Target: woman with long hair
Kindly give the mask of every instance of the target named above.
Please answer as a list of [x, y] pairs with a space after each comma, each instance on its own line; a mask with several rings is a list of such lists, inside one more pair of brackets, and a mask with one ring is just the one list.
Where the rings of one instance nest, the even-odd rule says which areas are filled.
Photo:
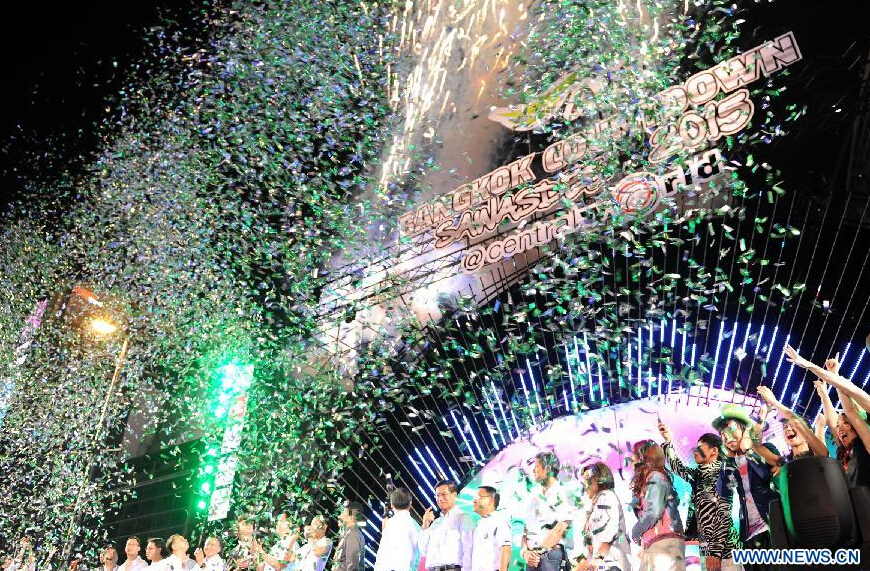
[[591, 549], [588, 560], [582, 560], [574, 571], [631, 571], [627, 556], [630, 552], [622, 506], [614, 491], [614, 477], [609, 467], [604, 462], [596, 462], [583, 469], [583, 481], [586, 495], [591, 500], [583, 533]]
[[[865, 411], [870, 410], [870, 394], [851, 381], [839, 375], [840, 364], [839, 353], [831, 359], [827, 359], [823, 368], [800, 356], [794, 348], [787, 346], [784, 351], [790, 362], [815, 374], [819, 379], [814, 384], [822, 402], [827, 423], [837, 445], [837, 458], [841, 463], [851, 486], [870, 486], [870, 428]], [[838, 417], [829, 398], [827, 383], [835, 387], [843, 410]]]
[[654, 440], [644, 440], [634, 444], [632, 451], [634, 466], [634, 473], [631, 485], [633, 496], [632, 506], [638, 519], [631, 532], [631, 539], [643, 548], [640, 557], [640, 571], [685, 571], [685, 542], [683, 525], [678, 510], [678, 500], [670, 475], [665, 468], [665, 456], [662, 448]]

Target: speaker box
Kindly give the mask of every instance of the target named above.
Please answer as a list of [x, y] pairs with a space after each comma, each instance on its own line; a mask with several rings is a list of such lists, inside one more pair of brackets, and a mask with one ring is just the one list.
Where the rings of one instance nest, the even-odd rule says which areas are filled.
[[832, 458], [809, 457], [795, 460], [783, 467], [785, 474], [784, 485], [781, 493], [783, 514], [793, 545], [800, 548], [833, 548], [856, 544], [859, 539], [859, 532], [852, 505], [852, 498], [843, 468], [837, 460]]

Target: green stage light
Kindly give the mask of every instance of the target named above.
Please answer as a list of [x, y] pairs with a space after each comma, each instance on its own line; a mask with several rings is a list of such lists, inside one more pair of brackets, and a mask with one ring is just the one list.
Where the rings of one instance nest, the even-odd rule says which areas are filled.
[[248, 397], [246, 393], [252, 384], [255, 369], [253, 365], [224, 360], [222, 365], [213, 370], [212, 398], [208, 410], [214, 415], [210, 433], [205, 439], [206, 448], [200, 465], [198, 502], [195, 504], [200, 511], [208, 509], [208, 521], [223, 519], [229, 511], [236, 466], [235, 450], [239, 447], [240, 435], [244, 427]]

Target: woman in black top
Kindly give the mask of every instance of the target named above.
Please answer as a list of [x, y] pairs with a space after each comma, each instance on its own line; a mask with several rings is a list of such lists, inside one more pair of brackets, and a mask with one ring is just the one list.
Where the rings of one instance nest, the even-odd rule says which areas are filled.
[[[824, 369], [804, 359], [791, 347], [787, 345], [785, 352], [789, 361], [814, 373], [820, 380], [815, 383], [816, 389], [822, 400], [827, 421], [838, 445], [837, 455], [852, 486], [870, 486], [870, 425], [866, 422], [866, 413], [859, 413], [856, 404], [866, 410], [870, 410], [870, 395], [849, 380], [839, 376], [839, 353], [835, 358], [826, 360]], [[836, 387], [843, 411], [839, 416], [836, 415], [828, 395], [826, 382]]]
[[779, 458], [779, 462], [773, 469], [774, 475], [778, 475], [779, 468], [786, 463], [798, 458], [812, 456], [828, 456], [828, 449], [824, 442], [818, 438], [805, 421], [777, 399], [770, 388], [760, 385], [757, 390], [758, 395], [771, 409], [777, 411], [781, 420], [784, 424], [783, 435], [789, 448], [789, 453]]

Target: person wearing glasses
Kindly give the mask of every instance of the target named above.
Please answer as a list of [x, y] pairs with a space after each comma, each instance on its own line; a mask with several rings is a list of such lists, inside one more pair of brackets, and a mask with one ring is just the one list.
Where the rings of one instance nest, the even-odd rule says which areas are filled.
[[198, 568], [205, 571], [224, 571], [226, 566], [224, 561], [220, 554], [222, 550], [222, 544], [219, 538], [211, 536], [207, 538], [202, 548], [195, 549], [194, 556]]
[[510, 563], [512, 538], [510, 522], [496, 512], [499, 506], [500, 496], [495, 488], [481, 485], [473, 501], [475, 511], [481, 518], [474, 530], [473, 539], [472, 562], [472, 571], [508, 571]]
[[252, 545], [254, 551], [262, 561], [256, 571], [291, 571], [296, 564], [292, 561], [294, 553], [299, 549], [298, 540], [299, 532], [293, 532], [286, 512], [281, 511], [278, 515], [274, 531], [278, 539], [267, 553], [260, 541], [253, 540]]
[[146, 543], [146, 547], [145, 551], [146, 555], [146, 559], [150, 562], [149, 566], [149, 571], [162, 571], [165, 565], [164, 560], [164, 542], [162, 538], [153, 537], [148, 539]]
[[307, 539], [307, 543], [300, 548], [298, 558], [299, 564], [297, 568], [300, 571], [324, 571], [328, 559], [333, 549], [333, 543], [331, 539], [327, 537], [329, 527], [326, 517], [321, 515], [317, 515], [312, 518], [310, 524], [304, 528], [304, 534]]
[[442, 514], [436, 519], [433, 511], [429, 507], [424, 514], [420, 539], [420, 552], [425, 561], [426, 571], [471, 571], [471, 565], [474, 523], [472, 517], [455, 507], [459, 487], [451, 480], [443, 480], [436, 484], [436, 503]]
[[135, 536], [130, 536], [125, 543], [125, 551], [126, 559], [124, 563], [119, 566], [119, 571], [144, 571], [149, 565], [140, 557], [141, 547], [141, 543], [139, 538]]
[[706, 433], [700, 436], [693, 451], [696, 467], [687, 467], [674, 448], [672, 432], [667, 425], [659, 420], [658, 429], [664, 441], [662, 446], [670, 471], [690, 484], [691, 491], [686, 530], [686, 538], [698, 540], [702, 557], [702, 568], [708, 571], [737, 569], [741, 567], [733, 563], [732, 550], [739, 548], [739, 542], [736, 532], [732, 529], [731, 509], [733, 498], [733, 491], [728, 488], [722, 490], [724, 495], [720, 496], [717, 492], [716, 484], [724, 464], [721, 459], [722, 449], [722, 439], [715, 433]]
[[764, 422], [756, 423], [742, 406], [727, 403], [722, 408], [720, 416], [713, 421], [713, 427], [721, 435], [726, 456], [717, 483], [717, 493], [724, 498], [728, 493], [727, 489], [736, 490], [738, 495], [740, 540], [747, 549], [768, 549], [770, 542], [768, 505], [779, 496], [771, 486], [773, 477], [772, 466], [777, 465], [780, 455], [776, 447], [769, 443], [761, 444], [761, 428]]

